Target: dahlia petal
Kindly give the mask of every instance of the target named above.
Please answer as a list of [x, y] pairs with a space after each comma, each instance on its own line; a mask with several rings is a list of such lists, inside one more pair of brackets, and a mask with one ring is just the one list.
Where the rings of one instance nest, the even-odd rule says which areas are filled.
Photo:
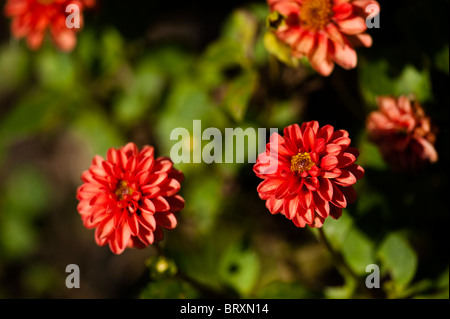
[[330, 215], [333, 219], [337, 219], [341, 217], [342, 213], [342, 208], [338, 207], [337, 207], [334, 205], [330, 205]]
[[319, 193], [314, 193], [313, 199], [314, 199], [315, 206], [315, 210], [319, 216], [323, 218], [327, 218], [330, 212], [329, 202], [322, 199]]
[[359, 157], [360, 153], [359, 152], [356, 148], [352, 147], [349, 147], [345, 149], [345, 152], [348, 153], [352, 154], [355, 158], [355, 160]]
[[338, 159], [336, 156], [329, 154], [325, 156], [320, 160], [320, 168], [323, 170], [328, 170], [326, 171], [332, 170], [337, 167], [337, 166], [339, 163]]
[[[128, 158], [127, 165], [125, 169], [126, 171], [130, 172], [134, 172], [136, 170], [136, 166], [137, 162], [136, 157], [133, 155]], [[127, 154], [126, 152], [125, 154]]]
[[313, 151], [319, 153], [323, 151], [325, 147], [326, 144], [325, 139], [321, 138], [317, 138], [315, 141], [313, 148]]
[[168, 177], [176, 180], [180, 183], [182, 183], [183, 182], [185, 177], [184, 176], [183, 172], [172, 167], [172, 170], [169, 172]]
[[166, 199], [170, 206], [170, 210], [173, 212], [177, 212], [183, 209], [185, 205], [185, 201], [180, 195], [177, 195], [166, 198]]
[[154, 147], [146, 145], [142, 149], [139, 153], [138, 156], [140, 159], [151, 158], [153, 159], [154, 157]]
[[163, 157], [156, 159], [153, 170], [155, 174], [165, 173], [170, 172], [173, 166], [173, 162], [168, 158]]
[[271, 193], [275, 191], [281, 184], [285, 182], [285, 180], [277, 179], [266, 179], [258, 185], [257, 190], [260, 193]]
[[111, 218], [106, 219], [97, 227], [96, 231], [96, 235], [99, 239], [108, 237], [114, 230], [115, 229], [114, 220], [111, 216]]
[[314, 145], [315, 139], [315, 135], [312, 128], [308, 127], [305, 131], [303, 137], [303, 146], [305, 151], [310, 152], [312, 149]]
[[353, 16], [355, 17], [344, 20], [336, 21], [337, 24], [341, 32], [342, 32], [349, 35], [353, 35], [361, 33], [363, 33], [367, 28], [365, 21], [365, 19], [359, 16]]
[[370, 35], [366, 33], [364, 33], [355, 35], [349, 37], [349, 41], [353, 47], [363, 46], [366, 47], [371, 47], [373, 43], [373, 39], [372, 39], [371, 35]]
[[267, 199], [266, 203], [266, 206], [271, 214], [275, 214], [280, 212], [283, 206], [284, 202], [284, 200], [279, 200], [274, 197], [275, 196], [271, 196]]
[[138, 149], [135, 143], [131, 142], [130, 142], [126, 144], [126, 145], [121, 148], [122, 150], [128, 158], [138, 155]]
[[321, 172], [320, 168], [316, 165], [315, 165], [313, 166], [312, 166], [310, 170], [308, 172], [311, 177], [319, 177]]
[[153, 204], [154, 203], [156, 211], [159, 212], [164, 212], [170, 210], [170, 205], [166, 199], [162, 196], [157, 196], [157, 197], [152, 199]]
[[309, 207], [303, 215], [304, 220], [305, 218], [306, 223], [310, 225], [313, 224], [315, 215], [313, 209]]
[[337, 157], [339, 163], [337, 167], [339, 168], [343, 168], [348, 166], [352, 164], [356, 161], [356, 159], [355, 155], [352, 154], [347, 152], [340, 153]]
[[159, 241], [163, 239], [164, 238], [164, 234], [162, 229], [163, 228], [158, 226], [154, 232], [153, 231], [154, 236], [154, 240], [157, 241]]
[[298, 42], [295, 46], [294, 49], [297, 55], [305, 55], [307, 56], [311, 54], [313, 49], [316, 42], [316, 37], [311, 33], [307, 31], [306, 31], [302, 33], [300, 38]]
[[44, 33], [41, 31], [33, 31], [28, 34], [27, 41], [28, 46], [33, 50], [35, 50], [39, 48], [42, 44], [44, 37]]
[[346, 168], [349, 171], [355, 176], [357, 180], [358, 180], [364, 177], [365, 172], [363, 168], [361, 166], [354, 163]]
[[175, 179], [171, 179], [170, 182], [167, 182], [161, 185], [160, 188], [160, 195], [163, 196], [172, 196], [174, 195], [180, 190], [181, 186], [179, 182]]
[[342, 171], [341, 175], [334, 180], [336, 183], [337, 184], [341, 186], [347, 187], [355, 184], [357, 181], [356, 177], [350, 172], [346, 170], [342, 170]]
[[330, 75], [334, 67], [334, 63], [329, 59], [328, 54], [328, 39], [326, 35], [319, 34], [318, 37], [316, 49], [308, 56], [310, 62], [312, 67], [320, 73], [321, 75], [326, 76]]
[[304, 218], [301, 215], [297, 214], [297, 216], [296, 214], [292, 220], [296, 226], [300, 228], [304, 228], [306, 226], [306, 222]]
[[[156, 221], [153, 215], [149, 214], [142, 214], [138, 216], [138, 220], [141, 225], [149, 230], [154, 231], [156, 228]], [[141, 229], [142, 231], [142, 228]]]
[[159, 194], [160, 190], [160, 188], [156, 186], [147, 185], [141, 187], [142, 193], [142, 195], [148, 198], [152, 198], [156, 196], [155, 195]]
[[149, 171], [152, 169], [154, 162], [154, 158], [150, 156], [146, 156], [138, 165], [137, 170], [140, 171]]
[[307, 188], [311, 191], [316, 191], [319, 187], [319, 181], [317, 177], [313, 177], [309, 178], [303, 179], [303, 181]]
[[409, 114], [413, 112], [412, 111], [411, 103], [410, 99], [403, 95], [397, 99], [397, 101], [396, 105], [398, 109], [399, 110], [403, 113]]
[[127, 223], [131, 232], [131, 235], [136, 236], [138, 235], [139, 231], [139, 222], [137, 217], [136, 214], [129, 214], [128, 218], [127, 219]]
[[297, 154], [302, 146], [302, 134], [300, 128], [298, 124], [294, 124], [285, 128], [283, 132], [284, 132], [285, 141], [287, 145], [291, 145], [291, 150], [294, 151], [294, 154]]
[[333, 199], [332, 197], [331, 203], [337, 207], [341, 208], [345, 208], [347, 206], [347, 202], [346, 199], [341, 190], [340, 187], [339, 187], [333, 183], [332, 182], [333, 188]]
[[419, 154], [419, 155], [422, 159], [430, 161], [432, 163], [434, 163], [438, 161], [438, 154], [434, 146], [427, 140], [423, 138], [419, 138], [415, 140], [421, 145], [422, 149], [422, 150]]
[[344, 38], [344, 37], [335, 24], [331, 23], [330, 23], [325, 29], [330, 40], [334, 42], [335, 46], [344, 46], [346, 42]]
[[285, 180], [284, 182], [279, 185], [275, 192], [275, 197], [276, 199], [280, 199], [286, 197], [288, 193], [290, 187], [293, 182], [292, 180]]
[[351, 141], [352, 140], [347, 137], [341, 137], [334, 140], [333, 139], [333, 143], [341, 147], [342, 148], [346, 148], [350, 145]]
[[151, 213], [151, 214], [155, 213], [156, 209], [155, 206], [151, 200], [147, 198], [143, 198], [141, 201], [141, 203], [140, 208], [146, 213]]
[[336, 156], [341, 153], [342, 148], [339, 145], [335, 144], [327, 144], [323, 153], [326, 154]]
[[131, 231], [129, 225], [128, 227], [128, 223], [124, 223], [122, 228], [117, 228], [115, 231], [116, 238], [117, 244], [118, 247], [120, 252], [123, 252], [127, 246], [131, 238]]
[[146, 246], [153, 244], [154, 240], [155, 240], [154, 236], [154, 232], [147, 229], [144, 229], [139, 232], [138, 237]]
[[320, 196], [320, 197], [326, 201], [331, 201], [331, 200], [333, 196], [333, 187], [331, 181], [325, 178], [321, 178], [320, 180], [319, 178], [319, 185], [318, 193]]
[[318, 130], [316, 138], [322, 138], [324, 139], [327, 144], [333, 134], [334, 130], [333, 126], [329, 125], [326, 125], [324, 126]]
[[337, 20], [341, 20], [346, 19], [351, 15], [353, 11], [353, 7], [351, 4], [347, 2], [348, 3], [341, 3], [337, 5], [334, 5], [332, 9], [334, 13], [333, 18], [333, 19]]
[[321, 228], [323, 226], [325, 219], [320, 216], [315, 215], [314, 221], [313, 225], [310, 226], [317, 228]]
[[305, 209], [307, 209], [311, 206], [312, 200], [312, 192], [307, 189], [306, 187], [302, 187], [300, 190], [298, 197], [300, 205]]
[[398, 119], [401, 115], [399, 110], [397, 106], [397, 102], [395, 98], [388, 96], [387, 97], [383, 96], [381, 97], [377, 97], [376, 101], [381, 112], [385, 114], [388, 118], [393, 119]]
[[330, 179], [338, 177], [341, 175], [341, 170], [337, 168], [335, 168], [329, 171], [322, 171], [321, 177], [323, 177], [325, 179]]
[[151, 174], [146, 182], [146, 186], [144, 187], [152, 187], [159, 186], [163, 183], [168, 179], [168, 174], [164, 173], [153, 174], [155, 173], [153, 171], [152, 174]]
[[284, 201], [284, 209], [285, 215], [288, 219], [292, 220], [293, 218], [297, 213], [298, 207], [299, 207], [299, 203], [298, 196], [296, 196], [292, 198], [292, 199]]
[[334, 61], [343, 68], [347, 70], [355, 68], [357, 64], [357, 56], [356, 52], [353, 48], [346, 44], [342, 46], [338, 44], [334, 44]]
[[142, 171], [136, 175], [136, 179], [139, 185], [146, 185], [148, 182], [149, 178], [151, 174], [149, 171]]
[[108, 197], [105, 193], [99, 193], [93, 197], [90, 201], [89, 205], [93, 206], [96, 205], [102, 205], [108, 202], [109, 198]]
[[355, 202], [357, 198], [357, 194], [355, 190], [352, 186], [348, 187], [342, 187], [341, 190], [345, 197], [348, 203], [353, 203]]
[[176, 227], [177, 223], [177, 222], [176, 218], [174, 214], [169, 212], [170, 213], [162, 212], [158, 212], [154, 214], [155, 220], [156, 218], [157, 225], [159, 225], [163, 227], [168, 229], [172, 229]]

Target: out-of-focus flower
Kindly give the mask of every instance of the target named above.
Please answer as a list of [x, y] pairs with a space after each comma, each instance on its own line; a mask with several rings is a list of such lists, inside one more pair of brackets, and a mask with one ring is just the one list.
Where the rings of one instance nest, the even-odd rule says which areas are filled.
[[[364, 176], [364, 169], [355, 163], [359, 154], [357, 150], [349, 146], [351, 142], [348, 132], [344, 130], [335, 130], [330, 124], [319, 128], [318, 121], [312, 121], [300, 125], [295, 124], [284, 128], [284, 138], [277, 133], [272, 135], [264, 153], [259, 154], [254, 170], [258, 177], [265, 180], [259, 184], [257, 190], [261, 199], [266, 200], [266, 206], [272, 214], [281, 213], [291, 220], [298, 227], [304, 227], [308, 225], [312, 227], [321, 227], [328, 215], [335, 219], [340, 217], [347, 204], [355, 201], [357, 196], [353, 186], [356, 182]], [[277, 164], [275, 170], [273, 165], [274, 159]]]
[[171, 159], [164, 157], [154, 159], [154, 147], [144, 146], [140, 152], [134, 143], [129, 143], [120, 149], [109, 148], [106, 161], [98, 155], [94, 157], [90, 169], [84, 172], [81, 177], [83, 184], [77, 189], [78, 209], [85, 227], [91, 229], [96, 227], [95, 238], [98, 245], [103, 246], [108, 243], [112, 252], [119, 255], [128, 247], [143, 248], [150, 245], [156, 240], [164, 239], [162, 228], [172, 229], [176, 227], [177, 221], [174, 212], [180, 211], [184, 206], [184, 199], [177, 194], [184, 177], [182, 173], [174, 168]]
[[269, 27], [283, 43], [290, 47], [292, 56], [296, 58], [307, 57], [312, 67], [322, 75], [327, 76], [331, 74], [336, 63], [345, 69], [355, 68], [357, 64], [357, 55], [354, 48], [358, 46], [370, 47], [372, 43], [372, 37], [364, 31], [367, 31], [366, 19], [371, 13], [373, 7], [374, 13], [378, 13], [380, 9], [379, 4], [372, 0], [267, 0], [271, 13], [268, 18]]
[[427, 163], [432, 163], [438, 161], [438, 154], [434, 146], [435, 140], [435, 129], [432, 125], [430, 119], [425, 114], [423, 109], [419, 103], [414, 101], [410, 101], [406, 96], [401, 96], [397, 99], [389, 96], [381, 96], [377, 98], [379, 110], [371, 112], [367, 119], [367, 128], [370, 140], [378, 145], [382, 155], [395, 171], [406, 170], [415, 170]]
[[67, 52], [73, 50], [77, 41], [76, 34], [79, 30], [79, 28], [70, 28], [66, 25], [66, 21], [71, 12], [66, 12], [67, 7], [72, 4], [78, 6], [79, 10], [80, 29], [83, 24], [83, 17], [82, 12], [87, 7], [91, 7], [95, 5], [95, 0], [8, 0], [5, 6], [4, 11], [6, 16], [12, 18], [11, 29], [12, 35], [17, 38], [25, 38], [29, 47], [34, 50], [38, 49], [42, 44], [46, 34], [49, 32], [53, 43], [61, 50]]

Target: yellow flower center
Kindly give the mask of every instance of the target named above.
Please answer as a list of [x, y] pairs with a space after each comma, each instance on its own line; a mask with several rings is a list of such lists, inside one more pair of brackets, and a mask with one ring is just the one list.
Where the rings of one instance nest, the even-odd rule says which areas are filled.
[[306, 29], [316, 30], [315, 31], [324, 29], [327, 24], [331, 21], [331, 17], [333, 16], [332, 5], [330, 0], [304, 0], [301, 5], [299, 18], [301, 26]]
[[119, 200], [123, 200], [127, 195], [131, 195], [134, 191], [131, 187], [129, 187], [126, 181], [120, 181], [117, 188], [115, 192], [116, 195]]
[[301, 172], [307, 171], [311, 169], [311, 167], [315, 165], [310, 156], [309, 153], [305, 152], [304, 153], [300, 153], [296, 155], [291, 158], [291, 171], [294, 172], [303, 173]]

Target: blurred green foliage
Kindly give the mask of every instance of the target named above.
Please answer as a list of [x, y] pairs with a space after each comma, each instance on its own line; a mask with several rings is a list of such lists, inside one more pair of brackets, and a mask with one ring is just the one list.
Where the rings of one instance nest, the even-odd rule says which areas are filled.
[[[283, 47], [271, 46], [276, 51], [267, 52], [267, 42], [274, 42], [266, 28], [267, 6], [263, 0], [257, 3], [233, 2], [214, 13], [180, 7], [176, 15], [168, 4], [155, 11], [153, 4], [140, 3], [134, 10], [165, 13], [166, 19], [149, 19], [145, 28], [131, 26], [136, 19], [121, 6], [103, 0], [101, 9], [87, 16], [85, 26], [78, 35], [77, 48], [69, 54], [61, 53], [48, 41], [36, 52], [30, 51], [23, 42], [11, 39], [8, 33], [1, 32], [0, 58], [0, 297], [82, 297], [195, 298], [212, 297], [267, 298], [366, 298], [369, 292], [357, 284], [365, 281], [367, 264], [377, 264], [381, 270], [381, 285], [376, 298], [448, 298], [448, 225], [447, 198], [449, 75], [448, 29], [438, 28], [431, 37], [413, 21], [397, 19], [407, 7], [424, 10], [420, 26], [447, 19], [448, 1], [440, 0], [436, 6], [416, 1], [382, 1], [381, 28], [369, 30], [375, 40], [372, 48], [358, 49], [358, 69], [345, 71], [337, 67], [329, 78], [320, 77], [305, 63], [287, 66]], [[93, 231], [83, 228], [77, 212], [75, 194], [81, 172], [88, 168], [93, 155], [105, 156], [109, 148], [123, 146], [127, 141], [155, 145], [157, 156], [168, 156], [175, 141], [168, 138], [175, 127], [188, 129], [193, 153], [210, 141], [194, 140], [193, 120], [201, 120], [202, 128], [215, 127], [223, 133], [226, 128], [281, 128], [290, 124], [313, 120], [347, 130], [361, 154], [357, 162], [366, 169], [366, 177], [357, 183], [358, 201], [346, 209], [339, 220], [326, 220], [324, 231], [331, 245], [358, 279], [340, 271], [321, 244], [316, 230], [298, 229], [284, 216], [271, 216], [255, 190], [260, 180], [252, 173], [252, 163], [221, 164], [183, 163], [176, 165], [186, 176], [181, 191], [187, 206], [178, 216], [178, 228], [166, 232], [161, 247], [166, 256], [161, 257], [156, 249], [130, 250], [119, 256], [112, 255], [107, 247], [96, 247]], [[417, 97], [439, 128], [437, 144], [440, 162], [413, 175], [393, 173], [365, 132], [365, 116], [375, 108], [375, 96], [402, 94]], [[82, 273], [81, 288], [76, 291], [64, 288], [65, 266], [70, 263], [79, 264]], [[185, 29], [194, 33], [188, 41], [176, 37]], [[179, 15], [184, 15], [189, 23], [174, 24]], [[126, 23], [113, 23], [119, 15]], [[1, 18], [3, 26], [10, 24], [6, 18]]]

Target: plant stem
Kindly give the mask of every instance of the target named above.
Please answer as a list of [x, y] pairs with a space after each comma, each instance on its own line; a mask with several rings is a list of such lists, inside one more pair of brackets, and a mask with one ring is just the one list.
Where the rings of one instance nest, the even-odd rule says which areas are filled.
[[368, 289], [358, 274], [355, 273], [345, 261], [342, 256], [342, 255], [337, 252], [332, 246], [328, 240], [322, 228], [318, 228], [319, 235], [319, 239], [325, 246], [331, 255], [334, 261], [336, 267], [341, 274], [345, 278], [352, 278], [358, 285], [362, 292], [364, 292], [368, 297], [373, 298], [378, 298], [378, 297], [375, 291], [371, 291], [374, 289]]

